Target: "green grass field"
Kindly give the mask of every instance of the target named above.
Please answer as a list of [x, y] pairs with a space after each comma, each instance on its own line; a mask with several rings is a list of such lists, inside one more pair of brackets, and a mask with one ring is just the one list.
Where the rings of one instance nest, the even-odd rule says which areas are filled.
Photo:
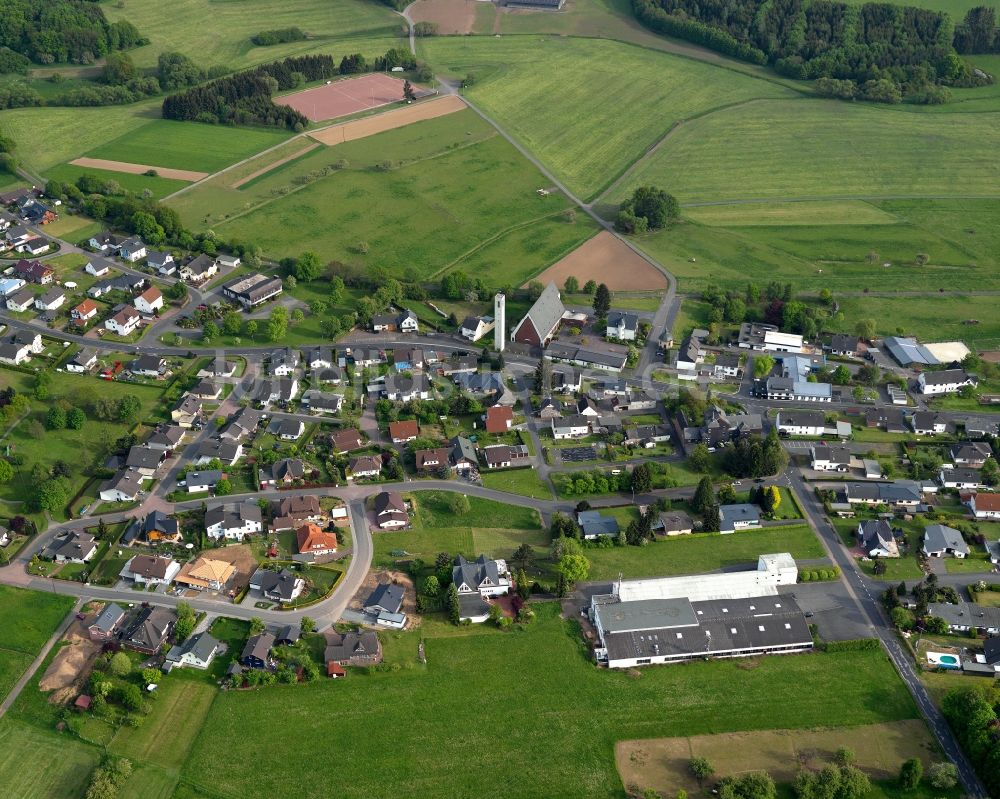
[[632, 578], [704, 573], [742, 564], [755, 563], [760, 554], [788, 552], [798, 559], [813, 559], [825, 557], [825, 553], [819, 541], [807, 526], [794, 525], [747, 531], [727, 535], [711, 534], [698, 534], [659, 540], [644, 547], [591, 548], [584, 551], [592, 565], [589, 579], [596, 580], [614, 579], [620, 573]]
[[[4, 131], [16, 141], [18, 156], [27, 167], [42, 172], [80, 156], [90, 150], [133, 131], [160, 117], [161, 100], [153, 100], [126, 106], [111, 106], [96, 108], [68, 108], [64, 107], [28, 108], [5, 110], [0, 117]], [[38, 131], [45, 131], [45, 136], [39, 136]]]
[[59, 734], [39, 730], [24, 724], [5, 719], [0, 721], [0, 783], [3, 787], [4, 795], [21, 799], [77, 799], [84, 795], [90, 772], [100, 760], [99, 750], [76, 740], [67, 733]]
[[4, 613], [0, 617], [0, 640], [5, 648], [36, 656], [44, 643], [51, 635], [72, 607], [73, 601], [72, 597], [63, 596], [0, 585], [0, 607], [4, 607]]
[[115, 139], [109, 140], [85, 154], [90, 157], [163, 167], [213, 172], [282, 142], [290, 136], [285, 130], [219, 126], [159, 119], [148, 123]]
[[[368, 677], [356, 674], [335, 683], [324, 681], [297, 688], [220, 694], [183, 770], [182, 779], [228, 795], [271, 795], [293, 780], [302, 799], [329, 796], [331, 780], [336, 779], [338, 797], [480, 795], [496, 785], [498, 763], [518, 764], [503, 771], [504, 794], [509, 797], [619, 797], [625, 795], [615, 770], [613, 749], [616, 740], [749, 729], [849, 725], [916, 717], [914, 704], [882, 652], [803, 655], [747, 661], [717, 661], [643, 670], [638, 678], [594, 668], [583, 649], [575, 622], [560, 619], [558, 604], [537, 605], [538, 619], [533, 626], [509, 634], [481, 629], [438, 636], [429, 629], [389, 635], [402, 670]], [[482, 721], [483, 707], [502, 707], [505, 726], [517, 735], [456, 735]], [[393, 757], [372, 749], [370, 741], [393, 728]], [[313, 748], [302, 741], [322, 741], [329, 765], [317, 765]], [[425, 638], [428, 666], [415, 664], [419, 638]], [[267, 769], [248, 768], [247, 763], [267, 763]], [[265, 730], [267, 735], [247, 735], [248, 730]]]
[[[707, 206], [685, 210], [685, 215], [700, 221], [701, 215], [723, 221], [725, 226], [686, 220], [668, 230], [639, 238], [636, 242], [677, 276], [684, 290], [696, 293], [710, 283], [729, 288], [743, 288], [749, 280], [763, 284], [772, 279], [791, 282], [797, 291], [817, 292], [825, 287], [838, 293], [872, 291], [901, 292], [973, 289], [1000, 290], [1000, 273], [997, 269], [1000, 235], [992, 221], [1000, 211], [1000, 200], [883, 200], [869, 206], [889, 218], [889, 224], [849, 223], [841, 214], [842, 204], [834, 201], [827, 224], [816, 220], [808, 225], [791, 215], [781, 223], [760, 224], [759, 205]], [[957, 303], [938, 303], [934, 316], [951, 316], [957, 320], [973, 317]], [[810, 219], [827, 203], [778, 205], [790, 215], [801, 205]], [[913, 262], [919, 251], [929, 255], [928, 263], [920, 267]], [[872, 265], [865, 258], [870, 251], [879, 254], [878, 262]]]
[[520, 36], [500, 39], [443, 37], [424, 41], [421, 46], [436, 69], [459, 77], [474, 72], [477, 81], [466, 93], [580, 195], [589, 198], [600, 192], [676, 123], [720, 107], [760, 97], [785, 98], [795, 94], [786, 87], [691, 60], [612, 41]]
[[151, 703], [152, 709], [139, 729], [120, 728], [109, 746], [109, 751], [117, 755], [171, 769], [179, 769], [189, 756], [192, 744], [218, 693], [218, 689], [213, 685], [178, 677], [164, 680]]
[[[424, 278], [455, 268], [487, 273], [489, 281], [502, 285], [523, 281], [593, 234], [597, 227], [581, 213], [571, 222], [562, 216], [569, 202], [557, 192], [541, 198], [535, 191], [546, 183], [537, 170], [472, 111], [463, 111], [333, 147], [321, 147], [239, 189], [232, 188], [233, 177], [225, 173], [171, 200], [187, 224], [199, 228], [210, 227], [223, 236], [253, 240], [275, 258], [315, 250], [321, 258], [384, 267], [394, 274]], [[303, 236], [303, 221], [311, 219], [308, 236]], [[327, 167], [333, 171], [316, 178]]]
[[417, 508], [412, 529], [400, 531], [376, 533], [374, 537], [374, 563], [378, 566], [391, 566], [396, 559], [390, 554], [395, 550], [404, 550], [411, 556], [432, 563], [437, 553], [442, 552], [474, 558], [481, 554], [506, 558], [523, 542], [543, 549], [550, 541], [547, 530], [543, 529], [537, 514], [534, 510], [469, 496], [470, 512], [460, 516], [453, 515], [446, 505], [446, 494], [442, 492], [416, 492], [410, 496]]
[[834, 101], [797, 99], [793, 100], [767, 100], [719, 110], [677, 128], [657, 152], [637, 166], [615, 193], [618, 201], [636, 186], [652, 184], [669, 187], [682, 203], [718, 200], [913, 196], [917, 197], [970, 196], [996, 197], [1000, 166], [992, 156], [1000, 142], [1000, 113], [931, 115]]
[[[277, 0], [179, 0], [166, 5], [155, 0], [129, 0], [121, 9], [108, 5], [105, 12], [110, 20], [125, 19], [137, 26], [152, 43], [129, 53], [140, 67], [155, 66], [160, 51], [178, 51], [186, 54], [202, 67], [220, 65], [233, 69], [307, 53], [334, 53], [337, 58], [348, 53], [360, 52], [371, 57], [402, 43], [395, 37], [402, 20], [386, 6], [362, 0], [298, 0], [293, 4]], [[258, 48], [249, 40], [257, 32], [296, 26], [315, 38], [309, 40]]]
[[700, 224], [712, 227], [795, 226], [812, 225], [884, 225], [897, 223], [899, 219], [869, 202], [858, 200], [832, 200], [828, 201], [818, 201], [759, 203], [748, 203], [721, 205], [691, 206], [684, 210], [684, 217]]
[[97, 169], [69, 164], [62, 164], [46, 171], [45, 178], [70, 183], [72, 183], [83, 174], [94, 175], [103, 180], [115, 181], [125, 189], [140, 196], [146, 189], [150, 191], [153, 198], [159, 199], [189, 184], [185, 181]]
[[516, 469], [497, 471], [489, 471], [481, 473], [482, 482], [485, 487], [489, 488], [541, 499], [551, 499], [552, 493], [548, 486], [543, 482], [534, 469]]

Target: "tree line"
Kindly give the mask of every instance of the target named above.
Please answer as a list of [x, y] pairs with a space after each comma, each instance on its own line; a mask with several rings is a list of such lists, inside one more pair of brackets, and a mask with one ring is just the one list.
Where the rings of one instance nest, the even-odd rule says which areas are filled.
[[966, 54], [995, 53], [1000, 52], [1000, 28], [998, 28], [995, 9], [985, 6], [980, 6], [971, 9], [967, 12], [963, 22], [955, 26], [954, 43], [955, 48], [959, 53]]
[[332, 55], [308, 55], [288, 58], [231, 75], [168, 97], [163, 101], [162, 114], [165, 119], [192, 120], [216, 124], [256, 124], [300, 131], [309, 123], [304, 115], [288, 106], [276, 105], [272, 99], [273, 92], [295, 88], [304, 82], [327, 79], [338, 73]]
[[[851, 84], [817, 87], [828, 96], [857, 98], [880, 102], [899, 102], [904, 96], [916, 102], [944, 102], [948, 94], [935, 87], [984, 85], [993, 78], [971, 67], [956, 55], [953, 45], [954, 26], [947, 13], [874, 2], [858, 6], [830, 0], [719, 0], [709, 3], [692, 0], [633, 0], [634, 13], [644, 24], [661, 33], [680, 37], [752, 63], [772, 65], [777, 72], [798, 79], [833, 79]], [[973, 33], [965, 38], [981, 46], [989, 14], [973, 16]]]
[[[25, 58], [37, 64], [68, 63], [89, 64], [114, 51], [134, 48], [149, 43], [129, 21], [108, 22], [100, 5], [89, 0], [47, 0], [43, 3], [29, 0], [0, 0], [0, 48], [5, 48], [8, 54], [0, 56], [0, 71], [26, 72]], [[19, 60], [11, 52], [23, 56]]]

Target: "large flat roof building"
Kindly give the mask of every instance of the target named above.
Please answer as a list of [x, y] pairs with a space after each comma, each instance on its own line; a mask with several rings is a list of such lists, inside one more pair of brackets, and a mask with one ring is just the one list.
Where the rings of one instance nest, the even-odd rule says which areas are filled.
[[590, 616], [597, 630], [599, 642], [595, 649], [596, 659], [611, 668], [628, 668], [641, 665], [676, 662], [705, 657], [738, 657], [774, 653], [805, 652], [813, 646], [812, 636], [803, 613], [791, 596], [777, 595], [777, 585], [793, 580], [798, 571], [790, 554], [761, 555], [757, 570], [724, 574], [619, 582], [614, 585], [611, 594], [592, 596]]

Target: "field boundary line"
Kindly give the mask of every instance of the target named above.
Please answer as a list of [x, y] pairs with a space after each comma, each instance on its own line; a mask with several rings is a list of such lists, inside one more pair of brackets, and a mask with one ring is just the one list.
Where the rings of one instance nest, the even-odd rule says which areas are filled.
[[814, 202], [855, 201], [868, 202], [918, 200], [1000, 200], [1000, 194], [992, 195], [985, 194], [979, 195], [957, 194], [953, 195], [839, 195], [788, 197], [754, 198], [730, 199], [707, 201], [688, 202], [680, 204], [682, 208], [756, 204], [766, 205]]
[[557, 209], [538, 217], [516, 224], [497, 233], [484, 240], [452, 261], [428, 276], [427, 280], [432, 280], [443, 274], [477, 251], [490, 244], [517, 230], [563, 213], [568, 209]]
[[[591, 206], [600, 203], [606, 196], [610, 194], [631, 174], [644, 162], [657, 152], [677, 130], [690, 123], [719, 112], [727, 111], [734, 108], [759, 102], [771, 101], [777, 98], [760, 97], [736, 101], [704, 110], [686, 118], [677, 120], [635, 160], [628, 165], [615, 177], [590, 201]], [[787, 98], [791, 101], [805, 98]]]
[[[280, 195], [268, 197], [252, 207], [245, 209], [239, 213], [228, 217], [215, 223], [216, 226], [223, 225], [240, 218], [250, 213], [265, 207], [271, 203], [291, 195], [307, 188], [317, 181], [312, 181], [308, 183], [294, 187]], [[499, 134], [495, 132], [491, 135], [477, 141], [464, 143], [454, 148], [422, 158], [407, 162], [389, 171], [394, 171], [413, 165], [438, 158], [476, 145], [494, 138]]]
[[240, 179], [234, 183], [230, 184], [230, 188], [237, 189], [256, 178], [266, 174], [281, 166], [310, 152], [320, 146], [318, 141], [291, 154]]

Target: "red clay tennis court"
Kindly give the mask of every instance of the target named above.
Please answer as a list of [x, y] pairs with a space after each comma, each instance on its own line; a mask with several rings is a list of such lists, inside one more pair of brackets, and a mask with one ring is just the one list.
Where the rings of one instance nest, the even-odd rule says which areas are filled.
[[[275, 98], [276, 103], [290, 106], [315, 122], [328, 120], [396, 102], [402, 101], [404, 80], [377, 73], [342, 80], [280, 97]], [[429, 93], [414, 87], [417, 96], [423, 96]]]

